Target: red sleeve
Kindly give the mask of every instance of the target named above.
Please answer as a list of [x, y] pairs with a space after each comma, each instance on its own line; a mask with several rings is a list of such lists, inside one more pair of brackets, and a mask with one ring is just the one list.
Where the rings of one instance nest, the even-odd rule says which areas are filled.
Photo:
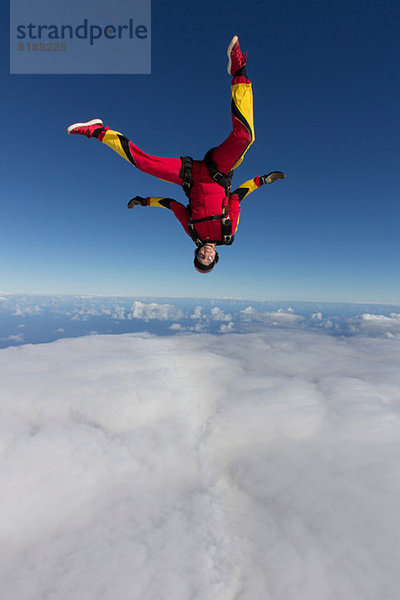
[[175, 200], [171, 198], [159, 197], [146, 197], [147, 206], [157, 207], [161, 207], [165, 209], [172, 210], [176, 218], [179, 220], [187, 234], [190, 235], [188, 227], [189, 214], [185, 206]]
[[229, 216], [232, 222], [232, 231], [234, 232], [236, 231], [239, 219], [240, 211], [240, 202], [237, 194], [234, 193], [230, 196], [229, 201]]
[[171, 204], [171, 209], [176, 217], [179, 221], [187, 234], [190, 236], [189, 229], [188, 230], [189, 215], [187, 210], [185, 206], [179, 202], [173, 201]]

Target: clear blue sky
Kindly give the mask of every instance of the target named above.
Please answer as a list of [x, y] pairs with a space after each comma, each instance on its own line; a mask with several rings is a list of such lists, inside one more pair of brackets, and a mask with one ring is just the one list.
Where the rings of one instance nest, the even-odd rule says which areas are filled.
[[[396, 1], [314, 1], [248, 2], [152, 2], [152, 75], [9, 75], [8, 37], [1, 38], [1, 113], [2, 117], [0, 235], [0, 292], [122, 294], [127, 295], [255, 297], [269, 299], [400, 302], [399, 264], [399, 45], [400, 7]], [[95, 117], [123, 132], [148, 153], [175, 157], [186, 153], [198, 158], [225, 138], [230, 128], [230, 79], [226, 72], [226, 46], [233, 34], [238, 34], [243, 49], [248, 51], [248, 74], [254, 85], [256, 140], [235, 176], [234, 184], [277, 168], [287, 172], [287, 180], [260, 189], [243, 202], [240, 226], [234, 246], [221, 249], [221, 261], [213, 273], [202, 277], [192, 269], [193, 244], [171, 213], [157, 208], [126, 210], [126, 203], [133, 195], [167, 195], [186, 202], [181, 189], [141, 173], [96, 141], [65, 134], [70, 123]], [[2, 3], [1, 20], [7, 24], [9, 16]]]

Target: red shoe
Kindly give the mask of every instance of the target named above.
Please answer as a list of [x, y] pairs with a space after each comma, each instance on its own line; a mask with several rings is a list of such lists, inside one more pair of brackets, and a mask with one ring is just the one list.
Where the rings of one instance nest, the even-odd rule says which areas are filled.
[[240, 69], [246, 65], [247, 58], [247, 54], [243, 54], [240, 49], [238, 38], [235, 34], [228, 46], [227, 52], [228, 58], [228, 65], [227, 70], [228, 74], [234, 76]]
[[94, 119], [84, 123], [77, 123], [70, 125], [67, 129], [67, 134], [78, 134], [88, 136], [86, 137], [91, 138], [96, 130], [103, 128], [103, 121], [100, 119]]

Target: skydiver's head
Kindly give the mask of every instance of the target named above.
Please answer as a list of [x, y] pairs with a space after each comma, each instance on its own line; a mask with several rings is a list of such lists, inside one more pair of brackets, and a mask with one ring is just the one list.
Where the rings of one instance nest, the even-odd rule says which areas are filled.
[[201, 273], [209, 273], [214, 267], [218, 262], [219, 256], [215, 249], [215, 244], [207, 243], [197, 248], [194, 253], [194, 266], [197, 271]]

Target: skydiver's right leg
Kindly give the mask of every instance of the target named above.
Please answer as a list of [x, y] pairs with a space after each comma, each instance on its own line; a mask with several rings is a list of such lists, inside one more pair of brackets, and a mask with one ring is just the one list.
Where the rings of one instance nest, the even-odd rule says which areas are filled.
[[182, 185], [182, 179], [179, 175], [181, 170], [182, 164], [180, 158], [168, 158], [149, 155], [136, 146], [122, 134], [107, 127], [100, 131], [97, 137], [101, 142], [107, 145], [140, 170], [148, 174], [152, 175], [165, 181]]
[[80, 134], [89, 137], [94, 137], [115, 151], [126, 160], [142, 171], [165, 181], [182, 185], [182, 178], [180, 174], [182, 166], [182, 162], [180, 158], [166, 158], [154, 156], [150, 156], [136, 146], [122, 134], [107, 127], [104, 127], [101, 119], [95, 119], [86, 123], [77, 123], [69, 127], [67, 131], [71, 134]]

